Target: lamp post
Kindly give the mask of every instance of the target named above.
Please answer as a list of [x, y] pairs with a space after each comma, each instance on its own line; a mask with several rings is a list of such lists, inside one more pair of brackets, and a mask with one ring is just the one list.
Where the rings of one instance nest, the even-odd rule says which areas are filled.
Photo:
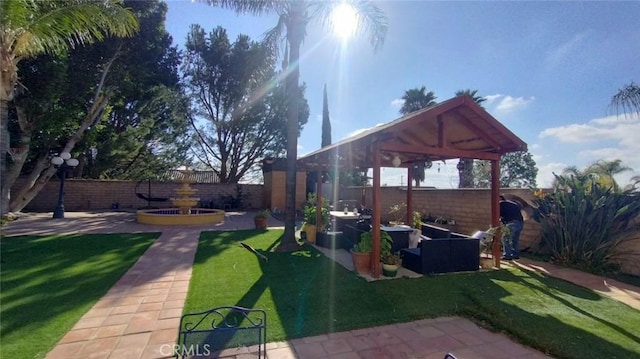
[[58, 201], [53, 213], [53, 218], [56, 219], [60, 218], [64, 218], [64, 187], [66, 175], [67, 167], [76, 167], [80, 162], [76, 159], [71, 157], [70, 153], [66, 152], [63, 152], [56, 156], [51, 159], [51, 163], [58, 169], [58, 173], [60, 180], [60, 186], [59, 190]]

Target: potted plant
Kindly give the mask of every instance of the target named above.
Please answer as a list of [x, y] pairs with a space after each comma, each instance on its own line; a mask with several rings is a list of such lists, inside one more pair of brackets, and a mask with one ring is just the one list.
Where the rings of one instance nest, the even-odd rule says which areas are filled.
[[258, 229], [266, 229], [267, 227], [269, 212], [268, 210], [261, 210], [254, 216], [254, 220], [255, 228]]
[[389, 224], [392, 226], [400, 225], [404, 223], [403, 220], [405, 218], [406, 212], [406, 203], [399, 203], [401, 204], [396, 204], [390, 207], [388, 212], [392, 219]]
[[400, 264], [400, 257], [396, 254], [388, 253], [381, 257], [383, 275], [389, 277], [396, 277]]
[[[351, 251], [354, 267], [357, 273], [362, 274], [370, 274], [371, 266], [371, 255], [373, 243], [372, 231], [368, 231], [361, 234], [359, 242], [354, 245]], [[386, 232], [380, 230], [381, 242], [381, 257], [389, 253], [390, 253], [393, 241], [390, 235]]]
[[[316, 194], [312, 193], [307, 200], [304, 209], [305, 224], [304, 225], [306, 236], [307, 241], [311, 243], [316, 243], [316, 235], [318, 231], [317, 225], [316, 206], [317, 206], [316, 199]], [[324, 227], [328, 224], [329, 220], [329, 209], [328, 200], [324, 196], [321, 200], [321, 217], [320, 230], [324, 232]]]

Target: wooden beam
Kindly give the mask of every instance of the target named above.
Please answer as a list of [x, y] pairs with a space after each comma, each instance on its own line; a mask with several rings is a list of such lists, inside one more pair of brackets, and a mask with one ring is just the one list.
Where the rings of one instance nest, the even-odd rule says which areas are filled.
[[380, 241], [381, 205], [381, 190], [380, 186], [381, 180], [381, 173], [380, 169], [381, 161], [381, 154], [378, 142], [372, 145], [373, 159], [373, 179], [372, 198], [373, 202], [372, 227], [372, 235], [373, 241], [372, 256], [373, 278], [380, 278]]
[[449, 158], [467, 158], [487, 160], [496, 160], [500, 158], [500, 154], [491, 152], [462, 150], [451, 148], [444, 148], [398, 144], [394, 143], [383, 143], [380, 147], [381, 150], [389, 152], [409, 153], [413, 153], [425, 155], [431, 155], [441, 157], [446, 159]]
[[[500, 160], [491, 160], [491, 227], [499, 227], [500, 225], [499, 193], [500, 189]], [[494, 236], [494, 239], [492, 245], [492, 253], [494, 260], [494, 264], [496, 268], [500, 268], [501, 250], [500, 252], [502, 234], [499, 229]]]
[[475, 124], [470, 120], [462, 115], [460, 115], [460, 119], [463, 124], [469, 128], [470, 128], [473, 133], [480, 135], [480, 137], [496, 149], [499, 150], [502, 146], [491, 136], [481, 129]]

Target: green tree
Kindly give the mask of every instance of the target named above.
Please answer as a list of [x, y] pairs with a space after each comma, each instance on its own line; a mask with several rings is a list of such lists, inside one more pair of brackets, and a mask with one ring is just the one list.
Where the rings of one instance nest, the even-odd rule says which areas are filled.
[[[458, 165], [459, 177], [459, 188], [473, 188], [474, 186], [473, 167], [474, 169], [474, 159], [465, 158], [461, 158]], [[478, 95], [477, 94], [478, 90], [465, 89], [456, 91], [455, 96], [468, 96], [472, 98], [474, 102], [482, 107], [482, 103], [487, 99]]]
[[636, 114], [640, 115], [640, 86], [636, 84], [632, 81], [619, 90], [611, 99], [610, 106], [614, 108], [619, 113], [621, 110], [623, 113], [630, 112], [636, 112]]
[[321, 147], [329, 146], [332, 142], [331, 135], [331, 125], [327, 97], [327, 92], [326, 85], [325, 83], [323, 94], [323, 113], [322, 130], [322, 134]]
[[[12, 211], [20, 210], [36, 195], [56, 170], [48, 162], [49, 156], [64, 147], [80, 160], [80, 165], [73, 171], [75, 176], [94, 178], [148, 178], [184, 162], [186, 155], [185, 134], [189, 127], [185, 117], [186, 105], [179, 86], [177, 50], [171, 46], [171, 38], [163, 27], [167, 4], [157, 1], [132, 1], [128, 4], [139, 20], [140, 30], [136, 35], [125, 39], [110, 38], [90, 46], [77, 48], [57, 57], [39, 57], [21, 62], [22, 81], [29, 90], [15, 98], [16, 109], [22, 108], [20, 126], [13, 126], [12, 135], [22, 138], [21, 145], [29, 149], [29, 158], [21, 172], [29, 181], [21, 181], [24, 185], [14, 188], [10, 207]], [[10, 174], [18, 174], [18, 161], [14, 161]]]
[[[185, 59], [183, 65], [183, 72], [189, 95], [192, 99], [193, 113], [191, 117], [192, 125], [197, 134], [197, 145], [194, 151], [199, 161], [217, 173], [222, 183], [236, 183], [263, 158], [276, 156], [285, 149], [286, 111], [286, 96], [283, 88], [280, 84], [270, 85], [275, 75], [275, 58], [266, 44], [252, 41], [245, 35], [239, 35], [234, 43], [230, 43], [225, 29], [218, 27], [208, 34], [198, 25], [192, 25], [191, 30], [187, 37]], [[309, 114], [308, 104], [304, 98], [304, 86], [299, 86], [299, 93], [296, 97], [301, 103], [297, 107], [299, 111], [297, 131], [307, 122]], [[199, 119], [205, 119], [206, 126], [198, 125]]]
[[[500, 164], [500, 186], [507, 188], [533, 188], [537, 186], [536, 179], [538, 171], [537, 167], [532, 155], [526, 151], [519, 151], [505, 154], [501, 159]], [[484, 161], [474, 161], [473, 174], [475, 188], [490, 188], [491, 184], [491, 166], [490, 161]]]
[[[612, 191], [619, 192], [622, 190], [613, 176], [626, 172], [631, 171], [634, 169], [623, 165], [621, 160], [617, 159], [612, 161], [600, 160], [595, 162], [582, 170], [579, 169], [575, 166], [566, 167], [563, 171], [563, 175], [576, 177], [586, 181], [593, 182], [604, 188], [611, 188]], [[636, 180], [632, 177], [632, 183]]]
[[[276, 46], [282, 38], [284, 33], [288, 45], [289, 53], [287, 75], [285, 88], [287, 93], [287, 127], [286, 136], [287, 140], [285, 211], [285, 229], [279, 250], [287, 251], [298, 247], [295, 237], [295, 195], [296, 191], [298, 119], [299, 89], [299, 70], [300, 48], [306, 32], [306, 26], [313, 19], [323, 22], [330, 22], [330, 16], [335, 3], [324, 1], [301, 1], [297, 0], [279, 1], [231, 0], [203, 0], [211, 5], [232, 9], [239, 13], [248, 13], [254, 15], [260, 15], [273, 13], [279, 15], [278, 24], [268, 34], [266, 40]], [[357, 14], [358, 26], [369, 33], [371, 42], [377, 47], [383, 43], [387, 28], [386, 19], [377, 6], [369, 1], [348, 2]]]
[[[399, 111], [402, 116], [436, 104], [435, 98], [437, 98], [432, 91], [427, 92], [425, 86], [421, 86], [423, 87], [406, 90], [401, 99], [405, 101]], [[415, 164], [412, 176], [412, 180], [416, 182], [416, 187], [419, 187], [421, 182], [425, 181], [425, 162]]]
[[406, 91], [401, 99], [405, 101], [399, 111], [403, 116], [408, 114], [436, 104], [436, 97], [433, 91], [426, 92], [426, 86], [421, 86], [423, 87], [410, 89]]
[[[0, 3], [0, 154], [0, 171], [7, 171], [6, 155], [10, 141], [8, 129], [8, 104], [15, 96], [19, 80], [18, 65], [21, 60], [44, 54], [55, 54], [64, 53], [70, 47], [100, 41], [109, 36], [130, 36], [137, 30], [138, 24], [131, 11], [121, 6], [121, 1], [116, 0], [94, 1], [84, 0], [39, 1], [25, 0], [5, 0]], [[1, 177], [0, 184], [1, 189], [0, 208], [0, 216], [8, 211], [9, 187]]]

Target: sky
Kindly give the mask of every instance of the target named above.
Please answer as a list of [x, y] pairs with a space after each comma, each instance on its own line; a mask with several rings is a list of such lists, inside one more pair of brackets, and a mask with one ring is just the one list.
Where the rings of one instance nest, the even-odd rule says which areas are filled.
[[[621, 184], [626, 184], [631, 176], [640, 174], [640, 117], [636, 114], [618, 113], [609, 106], [611, 98], [619, 89], [632, 81], [640, 83], [640, 1], [620, 2], [534, 2], [474, 1], [470, 2], [388, 1], [375, 2], [387, 16], [388, 30], [383, 46], [375, 52], [366, 33], [360, 32], [345, 40], [340, 38], [325, 24], [312, 20], [301, 50], [300, 81], [307, 85], [306, 95], [310, 108], [310, 117], [298, 141], [298, 156], [320, 149], [321, 135], [323, 85], [327, 86], [333, 143], [362, 130], [398, 119], [404, 91], [423, 86], [436, 94], [438, 102], [454, 97], [456, 90], [475, 89], [488, 100], [482, 103], [489, 113], [527, 143], [539, 170], [537, 180], [539, 188], [551, 186], [554, 172], [559, 173], [568, 166], [583, 168], [599, 160], [621, 159], [625, 165], [636, 170], [616, 177]], [[259, 41], [277, 22], [276, 15], [257, 17], [188, 1], [168, 0], [167, 29], [177, 46], [183, 46], [190, 24], [199, 24], [207, 31], [219, 26], [226, 28], [232, 42], [240, 33]], [[426, 172], [426, 181], [421, 185], [441, 188], [458, 188], [457, 160], [436, 164]], [[406, 185], [406, 170], [387, 168], [382, 170], [382, 185]]]

